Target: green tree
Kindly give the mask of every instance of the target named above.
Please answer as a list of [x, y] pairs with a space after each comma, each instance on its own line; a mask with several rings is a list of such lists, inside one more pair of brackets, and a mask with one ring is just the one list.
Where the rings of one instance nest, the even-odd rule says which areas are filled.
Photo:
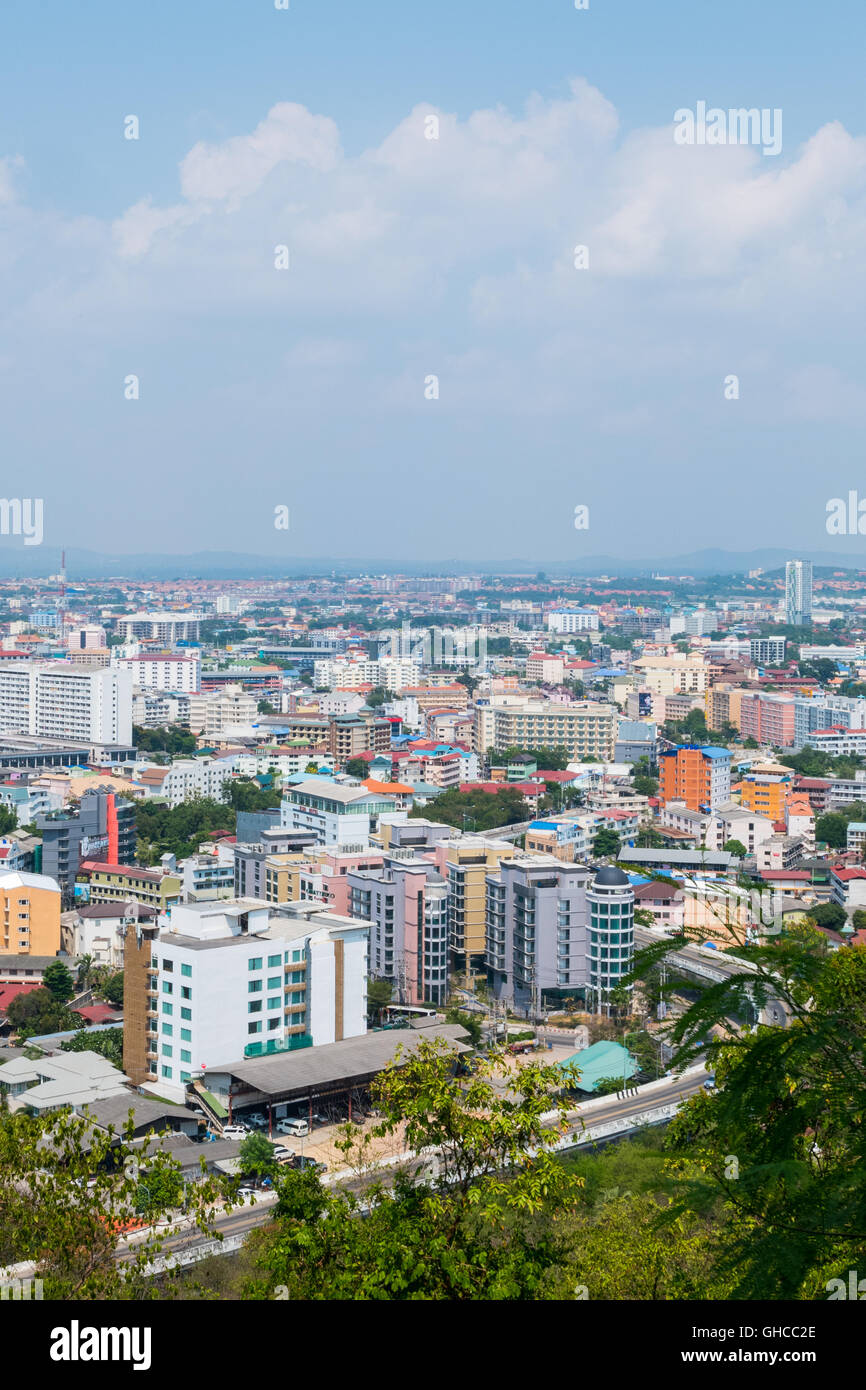
[[852, 925], [855, 931], [862, 931], [866, 930], [866, 910], [862, 909], [856, 909], [852, 915]]
[[840, 812], [830, 812], [817, 817], [815, 827], [815, 833], [817, 841], [824, 841], [832, 848], [844, 848], [846, 844], [848, 823], [847, 818]]
[[635, 791], [644, 796], [649, 797], [655, 797], [658, 790], [658, 782], [656, 778], [644, 775], [638, 775], [633, 778], [633, 786]]
[[71, 1012], [66, 1004], [55, 999], [48, 989], [41, 987], [18, 995], [7, 1006], [7, 1018], [20, 1040], [51, 1033], [74, 1030], [84, 1027], [84, 1022], [80, 1015]]
[[724, 851], [740, 859], [745, 858], [748, 852], [746, 847], [738, 839], [729, 839], [723, 846]]
[[747, 749], [758, 749], [760, 744], [751, 736], [747, 736], [743, 741], [743, 747]]
[[390, 979], [370, 978], [367, 985], [367, 1009], [369, 1016], [376, 1020], [380, 1021], [386, 1007], [390, 1004], [393, 993], [393, 983]]
[[257, 704], [257, 709], [258, 713], [266, 715], [272, 715], [276, 714], [275, 708], [267, 699], [260, 699]]
[[474, 1047], [479, 1047], [483, 1037], [483, 1029], [481, 1019], [477, 1014], [462, 1010], [458, 1007], [452, 1006], [446, 1010], [446, 1022], [458, 1025], [462, 1027]]
[[614, 830], [602, 826], [596, 833], [592, 842], [593, 854], [598, 858], [615, 857], [619, 853], [621, 846], [621, 841], [619, 836]]
[[96, 1032], [79, 1031], [73, 1038], [65, 1039], [61, 1042], [61, 1050], [72, 1052], [90, 1051], [102, 1056], [119, 1069], [123, 1070], [123, 1028], [112, 1028]]
[[42, 980], [43, 986], [51, 995], [55, 1002], [62, 1004], [68, 1002], [75, 995], [75, 985], [73, 977], [67, 966], [61, 960], [55, 960], [44, 970]]
[[122, 1007], [124, 1000], [124, 973], [120, 971], [110, 975], [101, 988], [101, 993], [108, 1002], [116, 1007]]
[[391, 698], [390, 694], [385, 687], [375, 687], [366, 695], [365, 700], [367, 706], [371, 708], [378, 708]]
[[817, 905], [809, 909], [809, 915], [816, 925], [829, 930], [838, 931], [846, 924], [847, 915], [843, 907], [835, 903], [830, 902]]
[[264, 1135], [254, 1132], [245, 1137], [240, 1145], [238, 1156], [240, 1169], [243, 1174], [261, 1177], [273, 1177], [278, 1170], [278, 1163], [274, 1156], [274, 1146]]
[[[36, 1117], [20, 1112], [14, 1114], [0, 1107], [0, 1267], [33, 1261], [37, 1277], [44, 1279], [44, 1298], [58, 1300], [151, 1299], [162, 1295], [147, 1269], [177, 1227], [147, 1232], [117, 1260], [117, 1240], [130, 1225], [141, 1226], [141, 1181], [152, 1195], [147, 1216], [150, 1221], [169, 1215], [176, 1202], [181, 1165], [152, 1141], [132, 1145], [132, 1120], [119, 1131], [99, 1129], [87, 1118], [66, 1110]], [[186, 1208], [199, 1230], [211, 1235], [215, 1199], [230, 1191], [227, 1181], [202, 1175], [199, 1182], [188, 1185]]]
[[[564, 1217], [577, 1209], [583, 1182], [549, 1153], [561, 1130], [544, 1118], [553, 1109], [564, 1119], [563, 1078], [557, 1069], [530, 1063], [511, 1073], [507, 1094], [493, 1080], [503, 1058], [481, 1059], [468, 1077], [455, 1078], [455, 1054], [444, 1042], [422, 1039], [413, 1054], [401, 1057], [373, 1083], [374, 1100], [383, 1117], [375, 1132], [380, 1136], [404, 1132], [407, 1149], [436, 1158], [439, 1173], [426, 1177], [398, 1172], [389, 1191], [373, 1180], [362, 1191], [366, 1220], [357, 1220], [361, 1198], [350, 1189], [325, 1188], [311, 1173], [282, 1172], [276, 1180], [279, 1198], [272, 1230], [257, 1235], [254, 1247], [261, 1276], [247, 1289], [253, 1297], [270, 1298], [276, 1285], [285, 1285], [290, 1299], [417, 1300], [526, 1300], [547, 1297], [550, 1281], [567, 1252]], [[341, 1142], [348, 1157], [356, 1150], [357, 1132], [350, 1127]], [[355, 1159], [363, 1167], [368, 1156], [362, 1139]]]
[[369, 775], [369, 770], [367, 762], [361, 758], [349, 758], [345, 764], [344, 771], [350, 776], [363, 781]]
[[17, 813], [14, 808], [4, 805], [0, 805], [0, 835], [7, 835], [17, 828], [18, 822]]
[[[728, 1271], [732, 1298], [824, 1298], [827, 1278], [843, 1276], [866, 1257], [863, 1215], [866, 1197], [866, 948], [858, 945], [833, 952], [814, 928], [793, 926], [782, 936], [740, 950], [752, 969], [694, 991], [698, 997], [671, 1026], [677, 1065], [705, 1050], [716, 1077], [716, 1089], [687, 1100], [669, 1129], [678, 1189], [670, 1216], [720, 1214], [723, 1220], [716, 1256], [717, 1267]], [[752, 1017], [752, 1008], [771, 1005], [785, 1014], [788, 1026], [738, 1026], [736, 1020]], [[641, 976], [672, 947], [667, 944], [641, 952], [636, 969]], [[711, 1033], [722, 1023], [724, 1038]]]

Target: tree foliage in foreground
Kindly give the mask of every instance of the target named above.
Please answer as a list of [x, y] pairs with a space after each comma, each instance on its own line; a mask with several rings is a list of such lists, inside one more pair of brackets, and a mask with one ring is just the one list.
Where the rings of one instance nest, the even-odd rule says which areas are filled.
[[[179, 1202], [200, 1230], [211, 1233], [216, 1200], [231, 1189], [226, 1181], [205, 1176], [184, 1190], [178, 1162], [151, 1143], [132, 1145], [130, 1123], [122, 1133], [97, 1128], [90, 1119], [65, 1111], [35, 1117], [23, 1112], [10, 1113], [5, 1103], [0, 1110], [0, 1268], [32, 1261], [43, 1284], [46, 1299], [139, 1299], [158, 1295], [144, 1272], [180, 1219]], [[140, 1234], [118, 1260], [118, 1242], [137, 1228]], [[144, 1222], [169, 1221], [159, 1233]]]

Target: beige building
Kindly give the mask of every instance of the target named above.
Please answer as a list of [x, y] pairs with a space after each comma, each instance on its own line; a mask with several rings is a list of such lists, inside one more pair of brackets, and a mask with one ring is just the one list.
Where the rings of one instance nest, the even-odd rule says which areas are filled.
[[476, 713], [475, 748], [483, 753], [489, 746], [499, 753], [509, 748], [566, 747], [570, 759], [579, 761], [591, 757], [601, 761], [613, 761], [618, 712], [612, 704], [587, 701], [568, 705], [552, 701], [525, 698], [480, 708]]
[[633, 664], [640, 686], [662, 695], [686, 694], [693, 695], [705, 695], [709, 668], [703, 657], [679, 656], [651, 656], [638, 658]]

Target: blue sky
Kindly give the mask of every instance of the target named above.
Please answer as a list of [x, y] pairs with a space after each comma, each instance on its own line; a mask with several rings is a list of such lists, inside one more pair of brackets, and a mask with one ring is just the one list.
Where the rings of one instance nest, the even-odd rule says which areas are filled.
[[[45, 498], [45, 541], [122, 552], [232, 549], [266, 554], [503, 559], [676, 553], [704, 546], [859, 546], [825, 534], [825, 501], [860, 485], [866, 391], [861, 333], [866, 297], [866, 151], [862, 72], [866, 7], [852, 3], [593, 0], [585, 13], [566, 0], [412, 3], [293, 0], [287, 13], [265, 0], [151, 0], [141, 6], [7, 0], [0, 15], [0, 394], [7, 445], [6, 492]], [[778, 159], [751, 148], [675, 148], [672, 113], [702, 100], [713, 106], [782, 108], [785, 140]], [[590, 531], [573, 530], [576, 504], [590, 505]], [[273, 530], [276, 505], [291, 507], [290, 532]], [[590, 245], [590, 269], [574, 270], [574, 244]], [[123, 118], [138, 115], [140, 140], [123, 140]], [[275, 245], [289, 246], [291, 270], [273, 268]], [[427, 114], [442, 121], [438, 142], [422, 135]], [[123, 381], [136, 373], [141, 398], [124, 400]], [[425, 401], [423, 382], [438, 374], [440, 399]], [[725, 400], [723, 381], [738, 374], [740, 399]]]

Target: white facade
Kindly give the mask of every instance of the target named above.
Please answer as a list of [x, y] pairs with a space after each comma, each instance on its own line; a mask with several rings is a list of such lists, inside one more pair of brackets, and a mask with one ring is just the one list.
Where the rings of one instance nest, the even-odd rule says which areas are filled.
[[294, 904], [295, 911], [278, 915], [255, 899], [232, 899], [223, 902], [174, 906], [162, 920], [164, 927], [152, 947], [156, 967], [158, 1060], [153, 1088], [170, 1099], [182, 1100], [187, 1080], [247, 1057], [288, 1051], [296, 1038], [309, 1037], [315, 1046], [366, 1033], [366, 989], [369, 924], [345, 918], [308, 904]]
[[118, 617], [115, 621], [116, 634], [126, 639], [140, 638], [172, 643], [185, 640], [197, 641], [199, 637], [199, 623], [203, 615], [195, 613], [150, 612], [139, 613]]
[[418, 685], [420, 678], [421, 666], [419, 662], [404, 658], [384, 657], [378, 660], [351, 660], [327, 659], [314, 661], [313, 686], [331, 689], [338, 687], [356, 687], [368, 684], [395, 692], [403, 688]]
[[549, 613], [547, 618], [548, 630], [561, 634], [588, 631], [597, 631], [599, 627], [599, 613], [584, 609], [575, 610], [554, 610]]
[[142, 690], [191, 693], [200, 690], [201, 656], [160, 655], [143, 655], [118, 659], [112, 662], [117, 668], [131, 672], [134, 685]]
[[167, 769], [160, 794], [166, 797], [171, 807], [196, 797], [211, 798], [217, 801], [225, 800], [225, 784], [233, 777], [233, 769], [227, 760], [204, 758], [175, 760]]
[[128, 672], [104, 668], [90, 669], [59, 662], [55, 663], [24, 663], [0, 666], [0, 733], [24, 733], [35, 736], [99, 743], [130, 743], [132, 735], [132, 680]]
[[218, 691], [190, 694], [189, 725], [191, 731], [206, 737], [220, 735], [224, 731], [235, 727], [250, 726], [258, 717], [258, 699], [245, 692], [240, 684], [231, 684]]

